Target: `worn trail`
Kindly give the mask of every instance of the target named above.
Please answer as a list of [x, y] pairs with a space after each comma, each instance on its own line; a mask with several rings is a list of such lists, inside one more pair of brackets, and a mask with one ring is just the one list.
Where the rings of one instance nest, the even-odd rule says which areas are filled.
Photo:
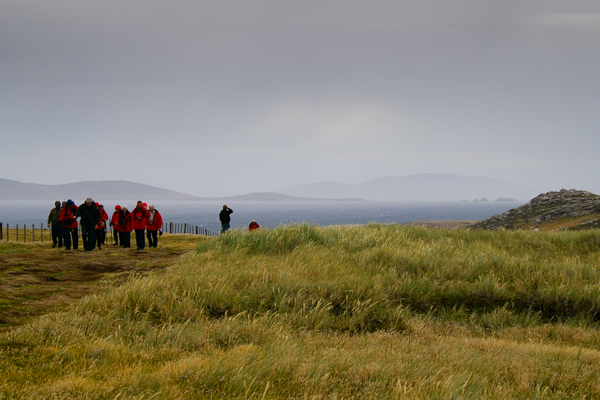
[[198, 241], [207, 238], [191, 235], [162, 235], [158, 248], [144, 250], [124, 249], [110, 244], [91, 252], [58, 249], [54, 249], [48, 244], [0, 243], [0, 331], [4, 331], [24, 323], [35, 317], [46, 313], [60, 310], [72, 302], [89, 294], [103, 290], [108, 286], [118, 285], [133, 275], [145, 274], [165, 268], [183, 253], [194, 248]]

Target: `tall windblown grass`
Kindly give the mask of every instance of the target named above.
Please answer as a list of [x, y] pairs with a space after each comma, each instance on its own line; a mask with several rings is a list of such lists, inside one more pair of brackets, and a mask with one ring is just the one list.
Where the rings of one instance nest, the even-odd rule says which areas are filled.
[[122, 286], [77, 302], [67, 313], [49, 315], [0, 337], [1, 394], [7, 397], [38, 398], [346, 398], [600, 398], [600, 335], [598, 329], [600, 298], [598, 261], [600, 254], [597, 231], [550, 233], [450, 230], [372, 224], [365, 226], [320, 228], [303, 224], [253, 232], [233, 231], [216, 238], [202, 240], [165, 273], [134, 279]]

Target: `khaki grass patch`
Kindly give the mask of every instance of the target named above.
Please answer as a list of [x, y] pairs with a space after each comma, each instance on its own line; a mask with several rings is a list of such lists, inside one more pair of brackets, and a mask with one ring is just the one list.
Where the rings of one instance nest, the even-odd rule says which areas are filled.
[[38, 398], [285, 399], [507, 399], [529, 399], [600, 398], [600, 337], [597, 317], [600, 249], [596, 245], [598, 232], [489, 232], [378, 225], [322, 228], [300, 225], [249, 233], [238, 231], [197, 242], [195, 249], [173, 260], [169, 267], [134, 275], [72, 303], [61, 312], [46, 315], [0, 335], [0, 394], [7, 398]]

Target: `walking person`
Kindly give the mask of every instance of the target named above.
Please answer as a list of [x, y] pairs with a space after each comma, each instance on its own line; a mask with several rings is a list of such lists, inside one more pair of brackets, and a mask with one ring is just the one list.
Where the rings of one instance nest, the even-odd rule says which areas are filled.
[[75, 216], [80, 218], [81, 229], [84, 246], [84, 251], [93, 251], [96, 244], [95, 236], [100, 220], [100, 213], [96, 205], [91, 198], [87, 198], [85, 202], [79, 206]]
[[108, 219], [108, 215], [105, 210], [103, 204], [96, 203], [96, 205], [100, 214], [100, 218], [95, 234], [96, 238], [96, 242], [98, 249], [102, 249], [101, 246], [105, 244], [106, 236], [106, 222]]
[[156, 248], [158, 241], [158, 232], [159, 230], [162, 236], [162, 226], [163, 222], [162, 217], [159, 211], [155, 209], [153, 204], [149, 204], [149, 213], [146, 230], [149, 246]]
[[118, 246], [119, 244], [119, 239], [120, 229], [118, 228], [120, 211], [121, 211], [121, 207], [120, 205], [116, 205], [115, 207], [115, 211], [113, 213], [111, 218], [110, 225], [111, 226], [113, 231], [114, 243], [113, 245]]
[[59, 248], [62, 248], [63, 244], [63, 227], [60, 218], [61, 213], [62, 209], [60, 201], [55, 201], [55, 207], [50, 212], [48, 218], [48, 227], [52, 226], [51, 227], [52, 241], [53, 243], [52, 248], [54, 248], [58, 245]]
[[123, 204], [121, 208], [119, 215], [118, 225], [119, 233], [119, 237], [121, 246], [125, 248], [130, 248], [131, 230], [131, 214], [128, 210], [127, 205]]
[[148, 217], [148, 211], [144, 208], [144, 204], [142, 201], [138, 201], [135, 208], [131, 214], [132, 228], [135, 232], [137, 250], [144, 250], [145, 246], [145, 231], [147, 223]]
[[219, 216], [220, 221], [222, 226], [221, 233], [223, 233], [230, 229], [230, 220], [231, 222], [230, 214], [234, 213], [233, 212], [227, 205], [223, 205], [223, 209], [220, 211]]
[[76, 219], [76, 215], [77, 207], [74, 203], [73, 200], [69, 199], [62, 208], [61, 213], [60, 220], [62, 223], [64, 230], [64, 244], [66, 250], [71, 250], [71, 246], [74, 250], [78, 250], [78, 223]]

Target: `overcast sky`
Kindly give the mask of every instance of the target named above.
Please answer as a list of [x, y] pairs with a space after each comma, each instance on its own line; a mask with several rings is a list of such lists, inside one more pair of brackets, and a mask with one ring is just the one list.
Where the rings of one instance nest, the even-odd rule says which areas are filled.
[[282, 189], [300, 184], [333, 180], [349, 184], [389, 176], [435, 173], [484, 176], [544, 190], [600, 188], [600, 2], [571, 0], [345, 0], [259, 1], [51, 0], [2, 0], [0, 6], [0, 178], [40, 184], [56, 184], [90, 180], [129, 180], [201, 196], [223, 196]]

